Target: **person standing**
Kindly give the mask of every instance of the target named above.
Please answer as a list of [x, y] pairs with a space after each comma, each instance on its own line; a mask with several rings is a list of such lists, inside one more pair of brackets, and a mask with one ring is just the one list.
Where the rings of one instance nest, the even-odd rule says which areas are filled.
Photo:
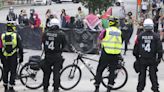
[[45, 17], [46, 15], [46, 19], [45, 28], [48, 28], [48, 24], [52, 18], [51, 19], [52, 13], [50, 9], [49, 8], [46, 12]]
[[66, 20], [65, 16], [67, 15], [65, 9], [62, 9], [60, 16], [61, 22], [61, 27], [64, 28], [67, 26]]
[[29, 20], [29, 24], [31, 28], [34, 28], [35, 22], [34, 16], [35, 12], [35, 10], [34, 9], [30, 9], [30, 15]]
[[126, 16], [126, 11], [124, 5], [122, 5], [120, 10], [118, 11], [120, 12], [119, 15], [119, 23], [121, 30], [124, 25], [124, 23]]
[[116, 69], [118, 64], [118, 60], [120, 57], [122, 45], [122, 34], [121, 30], [118, 29], [117, 26], [118, 23], [116, 18], [112, 17], [110, 17], [109, 20], [109, 26], [111, 26], [105, 29], [106, 30], [101, 31], [99, 38], [101, 42], [101, 46], [102, 50], [101, 55], [99, 61], [98, 67], [97, 68], [95, 80], [96, 80], [94, 84], [95, 86], [95, 91], [93, 92], [99, 92], [99, 86], [101, 82], [102, 76], [102, 74], [105, 68], [109, 65], [110, 65], [110, 70], [109, 68], [110, 74], [108, 79], [108, 83], [107, 92], [110, 92], [112, 87], [111, 85], [114, 85], [115, 74], [114, 73]]
[[7, 21], [16, 21], [17, 20], [17, 16], [14, 12], [14, 8], [12, 7], [9, 8], [9, 13], [6, 18]]
[[125, 56], [128, 49], [128, 44], [130, 40], [131, 34], [132, 34], [131, 31], [132, 31], [130, 26], [130, 22], [127, 21], [127, 19], [125, 19], [121, 28], [122, 34], [124, 45], [124, 54]]
[[51, 73], [52, 70], [53, 74], [54, 79], [53, 77], [54, 84], [53, 85], [54, 89], [53, 92], [59, 92], [60, 80], [60, 71], [62, 67], [62, 65], [64, 61], [64, 60], [61, 54], [62, 54], [64, 48], [66, 44], [66, 40], [65, 35], [59, 28], [60, 23], [59, 20], [54, 18], [55, 19], [51, 19], [49, 25], [49, 30], [44, 33], [43, 36], [43, 40], [45, 55], [45, 63], [43, 67], [44, 76], [43, 81], [44, 92], [48, 92], [49, 81]]
[[141, 10], [142, 14], [146, 14], [148, 11], [148, 5], [149, 5], [147, 0], [143, 0], [141, 4]]
[[18, 21], [19, 25], [24, 26], [28, 26], [29, 25], [29, 21], [27, 15], [26, 10], [22, 9], [24, 10], [21, 10], [21, 12], [18, 18]]
[[159, 13], [158, 11], [154, 17], [153, 16], [154, 28], [154, 32], [158, 33], [159, 27], [159, 23], [160, 19], [159, 21], [160, 17]]
[[137, 88], [137, 92], [141, 92], [143, 91], [146, 84], [146, 72], [148, 67], [149, 69], [150, 80], [152, 84], [152, 88], [153, 92], [160, 92], [158, 88], [159, 88], [157, 73], [158, 69], [157, 68], [159, 63], [160, 63], [163, 53], [162, 44], [160, 40], [159, 35], [154, 32], [153, 33], [154, 25], [153, 20], [148, 18], [147, 20], [146, 18], [143, 24], [144, 27], [144, 31], [139, 34], [136, 39], [133, 51], [133, 54], [138, 62], [139, 62], [139, 76]]
[[[1, 36], [2, 47], [0, 52], [1, 60], [1, 61], [3, 65], [3, 84], [5, 89], [4, 92], [15, 92], [14, 88], [13, 87], [15, 84], [16, 72], [18, 61], [17, 63], [18, 56], [17, 58], [19, 52], [19, 62], [20, 63], [24, 62], [23, 61], [23, 48], [20, 36], [15, 32], [14, 33], [15, 29], [15, 25], [12, 23], [7, 23], [7, 32], [3, 33]], [[10, 73], [10, 79], [9, 76], [9, 71]], [[18, 52], [16, 51], [20, 51]]]
[[77, 11], [78, 9], [78, 11], [76, 15], [75, 16], [75, 22], [76, 28], [83, 28], [84, 26], [85, 13], [84, 12], [81, 7], [78, 7]]

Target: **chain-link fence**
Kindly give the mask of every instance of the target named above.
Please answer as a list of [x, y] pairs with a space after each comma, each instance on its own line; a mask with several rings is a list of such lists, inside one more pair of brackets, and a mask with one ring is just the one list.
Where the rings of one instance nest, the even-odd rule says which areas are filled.
[[0, 0], [0, 8], [13, 5], [21, 5], [32, 4], [32, 1], [34, 0]]

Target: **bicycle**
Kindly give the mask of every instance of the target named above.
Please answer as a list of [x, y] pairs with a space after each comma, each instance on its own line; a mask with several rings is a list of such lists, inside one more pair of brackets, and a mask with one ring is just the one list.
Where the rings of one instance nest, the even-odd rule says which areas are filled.
[[[85, 54], [81, 53], [77, 51], [73, 51], [78, 54], [77, 58], [74, 60], [73, 64], [69, 65], [62, 69], [60, 77], [61, 82], [60, 83], [60, 87], [65, 90], [69, 90], [72, 89], [77, 86], [81, 79], [82, 73], [82, 72], [78, 64], [81, 60], [82, 65], [83, 63], [84, 65], [89, 71], [93, 76], [94, 78], [90, 80], [95, 80], [95, 76], [96, 76], [92, 70], [90, 63], [88, 66], [87, 64], [84, 60], [84, 59], [96, 62], [98, 62], [98, 61], [91, 58], [86, 57]], [[112, 90], [116, 90], [122, 88], [126, 83], [128, 79], [128, 75], [127, 71], [124, 66], [124, 61], [120, 59], [119, 62], [117, 70], [114, 72], [116, 73], [115, 76], [115, 83], [113, 87], [112, 85]], [[104, 70], [102, 77], [102, 83], [104, 87], [107, 87], [108, 81], [109, 71], [107, 71], [111, 68], [107, 67], [106, 70]], [[74, 83], [69, 83], [69, 82], [73, 82]]]
[[[16, 72], [16, 80], [20, 80], [22, 84], [26, 87], [30, 89], [37, 89], [41, 87], [42, 87], [43, 84], [42, 81], [38, 81], [37, 75], [42, 75], [39, 73], [42, 73], [42, 71], [40, 67], [39, 66], [35, 67], [31, 67], [34, 65], [38, 65], [38, 62], [32, 62], [29, 60], [30, 61], [24, 64], [24, 65], [20, 63], [18, 65]], [[0, 75], [0, 79], [1, 79], [3, 75], [4, 74]], [[0, 67], [0, 73], [1, 71], [1, 70], [4, 68]]]

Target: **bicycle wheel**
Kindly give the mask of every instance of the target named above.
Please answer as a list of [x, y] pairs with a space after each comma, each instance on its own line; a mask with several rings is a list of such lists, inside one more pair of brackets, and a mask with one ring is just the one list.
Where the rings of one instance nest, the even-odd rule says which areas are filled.
[[164, 61], [164, 55], [162, 55], [162, 61]]
[[[126, 67], [121, 66], [120, 68], [115, 71], [116, 77], [115, 75], [116, 79], [115, 77], [115, 83], [112, 88], [112, 90], [116, 90], [122, 88], [127, 82], [128, 78], [128, 74], [126, 69], [124, 68]], [[106, 68], [103, 73], [103, 78], [102, 76], [103, 80], [102, 78], [102, 83], [104, 87], [107, 87], [108, 81], [109, 72]]]
[[0, 67], [0, 82], [2, 80], [3, 74], [3, 70], [1, 66]]
[[42, 81], [43, 79], [42, 75], [43, 77], [43, 71], [41, 69], [37, 70], [34, 70], [30, 68], [30, 64], [26, 63], [28, 64], [26, 64], [21, 68], [20, 73], [20, 79], [21, 83], [27, 87], [27, 88], [32, 89], [37, 89], [41, 87], [42, 87], [43, 83]]
[[75, 87], [75, 85], [76, 87], [79, 82], [80, 82], [82, 74], [81, 69], [76, 65], [70, 65], [66, 66], [61, 72], [60, 79], [61, 80], [60, 83], [60, 87], [64, 90], [69, 90]]

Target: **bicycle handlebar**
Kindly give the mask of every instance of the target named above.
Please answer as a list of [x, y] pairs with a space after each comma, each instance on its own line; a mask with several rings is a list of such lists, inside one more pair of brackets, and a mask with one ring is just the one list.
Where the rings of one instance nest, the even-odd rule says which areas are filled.
[[84, 55], [85, 54], [79, 51], [71, 44], [70, 45], [73, 51], [74, 52], [80, 55]]

